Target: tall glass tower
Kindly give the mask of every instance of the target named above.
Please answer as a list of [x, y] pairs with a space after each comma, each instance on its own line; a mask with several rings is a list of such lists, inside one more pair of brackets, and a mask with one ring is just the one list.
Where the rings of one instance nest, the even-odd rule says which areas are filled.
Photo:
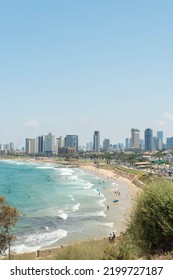
[[68, 147], [75, 148], [76, 152], [78, 152], [78, 135], [67, 135], [65, 139], [65, 146]]
[[145, 151], [152, 151], [153, 149], [153, 130], [149, 128], [147, 128], [144, 133], [145, 143]]
[[94, 131], [93, 142], [93, 149], [94, 151], [99, 153], [100, 151], [100, 132], [98, 131]]
[[158, 150], [162, 150], [163, 148], [163, 131], [157, 131], [158, 147]]

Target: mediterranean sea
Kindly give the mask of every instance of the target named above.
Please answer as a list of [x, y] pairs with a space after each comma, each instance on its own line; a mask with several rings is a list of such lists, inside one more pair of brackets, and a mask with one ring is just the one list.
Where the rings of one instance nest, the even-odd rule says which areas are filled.
[[[102, 191], [106, 189], [110, 191], [115, 188], [115, 181], [109, 179], [101, 178], [97, 175], [78, 168], [71, 168], [56, 164], [10, 160], [0, 160], [0, 195], [5, 197], [8, 204], [13, 207], [16, 207], [20, 213], [19, 220], [13, 229], [16, 239], [11, 249], [17, 253], [33, 251], [42, 248], [53, 247], [77, 241], [86, 240], [108, 236], [111, 231], [115, 230], [113, 222], [107, 218], [107, 210], [105, 202], [106, 199]], [[130, 200], [126, 200], [120, 206], [116, 206], [114, 219], [117, 226], [123, 220], [125, 208], [131, 207]], [[122, 183], [121, 192], [124, 197], [128, 196], [128, 189], [127, 185]], [[119, 225], [116, 231], [120, 230]]]

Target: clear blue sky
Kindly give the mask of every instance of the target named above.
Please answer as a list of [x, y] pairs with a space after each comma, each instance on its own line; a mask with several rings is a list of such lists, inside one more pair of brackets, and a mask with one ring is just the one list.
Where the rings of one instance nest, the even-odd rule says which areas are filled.
[[51, 132], [57, 136], [71, 134], [78, 134], [81, 146], [92, 140], [94, 130], [100, 130], [101, 139], [110, 138], [112, 143], [123, 142], [125, 137], [130, 137], [130, 129], [134, 127], [140, 129], [142, 139], [144, 130], [149, 127], [155, 131], [163, 129], [165, 138], [173, 135], [173, 1], [164, 0], [89, 0], [85, 1], [79, 0], [8, 0], [0, 2], [0, 128], [0, 143], [12, 142], [23, 144], [26, 137], [33, 137]]

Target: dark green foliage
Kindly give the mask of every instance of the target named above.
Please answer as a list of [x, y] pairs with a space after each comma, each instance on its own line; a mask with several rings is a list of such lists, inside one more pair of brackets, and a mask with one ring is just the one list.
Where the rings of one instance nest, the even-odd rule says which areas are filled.
[[138, 247], [146, 253], [152, 253], [170, 250], [173, 246], [173, 184], [171, 181], [160, 179], [152, 182], [146, 187], [144, 189], [143, 193], [137, 198], [136, 202], [136, 206], [132, 212], [130, 221], [128, 227], [127, 232]]
[[107, 257], [108, 259], [121, 260], [127, 260], [138, 259], [140, 254], [140, 251], [138, 247], [132, 241], [130, 235], [129, 235], [126, 233], [121, 233], [120, 236], [115, 244], [115, 246], [109, 246], [107, 249], [106, 254], [107, 252]]

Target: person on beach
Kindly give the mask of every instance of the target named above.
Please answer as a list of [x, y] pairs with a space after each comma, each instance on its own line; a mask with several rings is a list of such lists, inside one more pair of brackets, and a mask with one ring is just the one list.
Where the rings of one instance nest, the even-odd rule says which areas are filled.
[[113, 242], [116, 237], [115, 233], [113, 231], [112, 238]]
[[110, 242], [114, 242], [116, 237], [115, 233], [113, 232], [114, 233], [110, 233], [109, 240]]

